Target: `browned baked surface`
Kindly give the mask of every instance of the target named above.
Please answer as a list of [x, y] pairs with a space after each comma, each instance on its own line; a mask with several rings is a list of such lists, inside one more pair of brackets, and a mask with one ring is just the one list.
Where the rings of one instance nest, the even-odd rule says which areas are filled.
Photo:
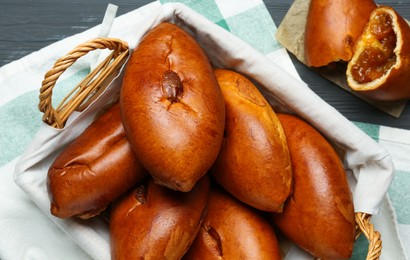
[[226, 120], [224, 141], [219, 155], [212, 169], [212, 174], [221, 185], [238, 199], [258, 209], [268, 211], [281, 211], [284, 202], [291, 192], [292, 172], [289, 153], [283, 129], [272, 108], [256, 87], [245, 77], [233, 71], [219, 69], [215, 72], [225, 100], [226, 108]]
[[349, 259], [352, 253], [355, 240], [355, 223], [353, 203], [351, 194], [344, 169], [340, 159], [331, 145], [318, 131], [304, 121], [293, 115], [278, 114], [287, 138], [294, 172], [294, 186], [293, 193], [287, 201], [282, 214], [273, 214], [274, 222], [283, 233], [302, 248], [321, 259]]
[[118, 103], [108, 110], [95, 121], [79, 136], [61, 152], [50, 167], [47, 178], [47, 186], [51, 204], [51, 214], [63, 218], [79, 215], [83, 218], [87, 218], [97, 214], [104, 210], [109, 203], [125, 192], [143, 178], [146, 174], [145, 170], [137, 160], [125, 135], [120, 116], [120, 107]]
[[260, 212], [241, 202], [226, 192], [221, 189], [212, 188], [209, 197], [207, 213], [197, 236], [192, 245], [186, 254], [183, 259], [262, 259], [277, 260], [281, 259], [279, 247], [276, 235], [271, 225], [266, 219], [262, 217]]
[[361, 34], [369, 18], [372, 11], [376, 8], [376, 4], [371, 0], [354, 1], [350, 0], [311, 0], [306, 23], [304, 43], [305, 49], [305, 58], [308, 66], [318, 67], [327, 65], [330, 63], [340, 61], [349, 61], [353, 54], [354, 44]]
[[121, 93], [121, 101], [123, 121], [128, 138], [141, 162], [151, 174], [156, 182], [176, 190], [189, 191], [199, 178], [203, 176], [213, 163], [220, 149], [223, 133], [225, 118], [223, 98], [215, 78], [211, 65], [202, 49], [189, 34], [174, 24], [162, 23], [150, 31], [135, 50], [128, 63], [126, 70]]
[[208, 199], [209, 187], [209, 178], [205, 176], [188, 192], [181, 192], [172, 190], [160, 185], [155, 184], [152, 179], [137, 186], [115, 203], [111, 210], [110, 219], [110, 238], [112, 259], [180, 259], [185, 253], [195, 238], [201, 224], [206, 211], [206, 204]]

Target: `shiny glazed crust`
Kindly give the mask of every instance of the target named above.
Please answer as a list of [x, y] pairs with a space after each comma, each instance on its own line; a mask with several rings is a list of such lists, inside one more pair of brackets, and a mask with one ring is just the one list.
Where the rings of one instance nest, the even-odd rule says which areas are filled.
[[[355, 81], [351, 73], [352, 67], [363, 50], [365, 45], [364, 43], [368, 41], [365, 32], [361, 37], [358, 41], [355, 48], [355, 53], [351, 61], [349, 62], [346, 74], [348, 85], [354, 90], [373, 99], [380, 100], [390, 101], [410, 98], [410, 28], [406, 21], [391, 7], [383, 6], [379, 6], [371, 15], [370, 20], [374, 19], [380, 13], [387, 13], [392, 17], [393, 23], [393, 28], [397, 38], [396, 46], [394, 50], [396, 57], [396, 64], [382, 77], [376, 80], [363, 84], [361, 84]], [[370, 29], [368, 24], [365, 30], [366, 31]]]
[[349, 61], [352, 57], [355, 43], [361, 34], [369, 18], [372, 11], [376, 8], [376, 4], [371, 0], [354, 1], [348, 0], [311, 0], [306, 21], [304, 44], [306, 64], [313, 67], [325, 66], [333, 62], [342, 61]]
[[216, 69], [215, 73], [225, 99], [226, 109], [226, 120], [224, 141], [218, 157], [211, 171], [216, 180], [228, 191], [241, 201], [260, 210], [281, 212], [284, 202], [291, 192], [292, 172], [290, 158], [285, 136], [280, 123], [270, 105], [255, 86], [245, 77], [235, 72], [228, 70]]
[[222, 141], [225, 117], [223, 98], [215, 78], [210, 62], [198, 43], [186, 32], [174, 24], [168, 23], [161, 23], [147, 34], [132, 55], [126, 69], [121, 94], [121, 101], [123, 123], [129, 140], [142, 164], [146, 167], [157, 183], [176, 190], [189, 191], [194, 185], [207, 171], [217, 157]]
[[278, 242], [272, 226], [261, 214], [262, 213], [244, 204], [221, 189], [213, 188], [210, 193], [209, 197], [207, 213], [197, 236], [190, 248], [183, 258], [184, 260], [193, 259], [253, 259], [280, 260], [281, 258]]
[[349, 259], [352, 253], [355, 240], [355, 221], [352, 197], [342, 163], [334, 149], [320, 133], [304, 121], [292, 115], [278, 114], [287, 138], [294, 172], [294, 189], [285, 206], [282, 214], [273, 214], [273, 218], [276, 225], [288, 238], [313, 255], [322, 259]]
[[195, 238], [206, 212], [206, 204], [208, 199], [209, 187], [209, 176], [205, 176], [197, 182], [197, 183], [190, 192], [183, 192], [175, 191], [154, 183], [151, 179], [137, 186], [116, 202], [111, 209], [110, 220], [110, 235], [111, 253], [112, 259], [180, 259], [185, 253]]
[[120, 116], [120, 107], [118, 103], [108, 110], [95, 121], [79, 136], [60, 153], [48, 170], [47, 186], [51, 204], [51, 212], [54, 216], [65, 218], [77, 215], [83, 218], [88, 218], [98, 214], [112, 201], [125, 192], [139, 181], [143, 179], [146, 173], [142, 166], [137, 160], [126, 138]]

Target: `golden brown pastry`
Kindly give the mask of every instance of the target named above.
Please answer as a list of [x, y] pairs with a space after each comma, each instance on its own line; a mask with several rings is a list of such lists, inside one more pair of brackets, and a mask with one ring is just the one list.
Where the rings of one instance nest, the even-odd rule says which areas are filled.
[[62, 218], [77, 216], [84, 218], [88, 218], [98, 214], [106, 208], [109, 203], [124, 193], [130, 188], [143, 179], [146, 174], [145, 170], [138, 161], [125, 135], [120, 116], [120, 105], [116, 103], [95, 121], [79, 136], [59, 154], [49, 169], [47, 179], [47, 186], [51, 204], [51, 213], [55, 216]]
[[371, 12], [377, 7], [373, 0], [363, 0], [359, 1], [351, 0], [311, 0], [306, 21], [304, 44], [306, 64], [313, 67], [325, 66], [333, 62], [344, 61], [349, 61], [353, 54], [354, 48], [354, 44], [361, 34], [369, 19]]
[[281, 260], [280, 251], [276, 235], [270, 223], [262, 216], [260, 212], [241, 202], [226, 192], [221, 189], [212, 188], [209, 197], [207, 213], [196, 238], [188, 251], [183, 258], [184, 260], [197, 259], [236, 259]]
[[273, 214], [274, 221], [278, 228], [290, 239], [302, 248], [321, 259], [349, 259], [352, 253], [355, 240], [355, 223], [353, 203], [351, 194], [344, 169], [340, 159], [332, 146], [320, 133], [306, 122], [293, 115], [277, 114], [281, 122], [286, 135], [291, 157], [294, 175], [294, 186], [293, 193], [286, 202], [283, 212], [279, 214]]
[[110, 219], [110, 233], [111, 255], [112, 259], [180, 259], [185, 253], [195, 238], [206, 212], [206, 204], [208, 199], [209, 187], [209, 176], [205, 176], [197, 182], [197, 183], [190, 192], [181, 192], [172, 190], [160, 185], [155, 184], [151, 179], [137, 186], [129, 192], [114, 204], [111, 210]]
[[361, 36], [356, 44], [354, 56], [349, 63], [346, 74], [347, 74], [348, 85], [354, 90], [359, 92], [364, 95], [377, 100], [397, 100], [410, 98], [410, 28], [406, 21], [391, 7], [383, 6], [379, 6], [371, 15], [370, 20]]
[[189, 191], [195, 184], [210, 168], [217, 156], [222, 141], [225, 118], [223, 98], [210, 63], [204, 52], [195, 40], [184, 30], [173, 24], [164, 22], [149, 31], [132, 55], [126, 68], [121, 94], [122, 118], [128, 138], [140, 161], [158, 183], [175, 190]]
[[215, 73], [225, 99], [226, 109], [226, 120], [224, 141], [218, 157], [211, 171], [213, 176], [219, 184], [241, 201], [260, 210], [281, 212], [284, 202], [291, 192], [292, 172], [290, 158], [285, 136], [280, 123], [270, 105], [255, 86], [245, 77], [231, 70], [216, 69]]

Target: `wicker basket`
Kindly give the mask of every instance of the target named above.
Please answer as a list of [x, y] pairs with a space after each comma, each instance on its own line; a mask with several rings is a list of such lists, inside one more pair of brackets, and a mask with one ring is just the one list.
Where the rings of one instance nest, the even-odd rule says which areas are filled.
[[[57, 61], [52, 69], [46, 73], [40, 91], [39, 100], [39, 110], [44, 113], [42, 118], [45, 123], [55, 128], [63, 128], [70, 114], [74, 111], [80, 111], [87, 107], [108, 85], [116, 73], [124, 63], [129, 55], [128, 44], [118, 39], [108, 38], [96, 38], [78, 46]], [[55, 110], [52, 105], [52, 96], [53, 88], [60, 75], [68, 68], [79, 58], [96, 49], [107, 49], [112, 50], [111, 54], [77, 85], [62, 101]], [[363, 233], [369, 242], [367, 260], [375, 260], [380, 258], [382, 247], [382, 242], [380, 233], [376, 231], [370, 221], [372, 216], [366, 213], [359, 212], [355, 213], [356, 229], [356, 239]]]
[[[78, 46], [66, 55], [58, 60], [54, 65], [53, 68], [46, 73], [40, 91], [39, 100], [39, 110], [44, 113], [42, 120], [49, 125], [58, 128], [63, 128], [70, 114], [75, 110], [80, 111], [87, 107], [109, 84], [116, 73], [124, 63], [129, 54], [128, 44], [118, 39], [110, 38], [96, 38]], [[53, 88], [60, 75], [81, 57], [96, 49], [108, 49], [113, 51], [92, 71], [64, 98], [57, 108], [53, 108], [52, 103], [52, 98]]]

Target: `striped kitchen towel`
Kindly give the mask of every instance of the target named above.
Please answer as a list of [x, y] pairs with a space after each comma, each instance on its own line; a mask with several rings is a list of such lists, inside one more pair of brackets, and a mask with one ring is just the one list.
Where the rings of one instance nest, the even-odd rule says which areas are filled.
[[[395, 170], [395, 175], [389, 190], [388, 195], [389, 199], [385, 201], [384, 210], [379, 216], [374, 216], [373, 221], [378, 229], [382, 234], [384, 247], [388, 247], [390, 251], [395, 245], [388, 245], [390, 237], [388, 236], [392, 229], [397, 228], [399, 236], [405, 249], [405, 259], [408, 259], [410, 255], [410, 131], [408, 130], [358, 122], [354, 123], [375, 140], [383, 147], [388, 150], [392, 157]], [[383, 225], [391, 222], [397, 223], [397, 226]]]

